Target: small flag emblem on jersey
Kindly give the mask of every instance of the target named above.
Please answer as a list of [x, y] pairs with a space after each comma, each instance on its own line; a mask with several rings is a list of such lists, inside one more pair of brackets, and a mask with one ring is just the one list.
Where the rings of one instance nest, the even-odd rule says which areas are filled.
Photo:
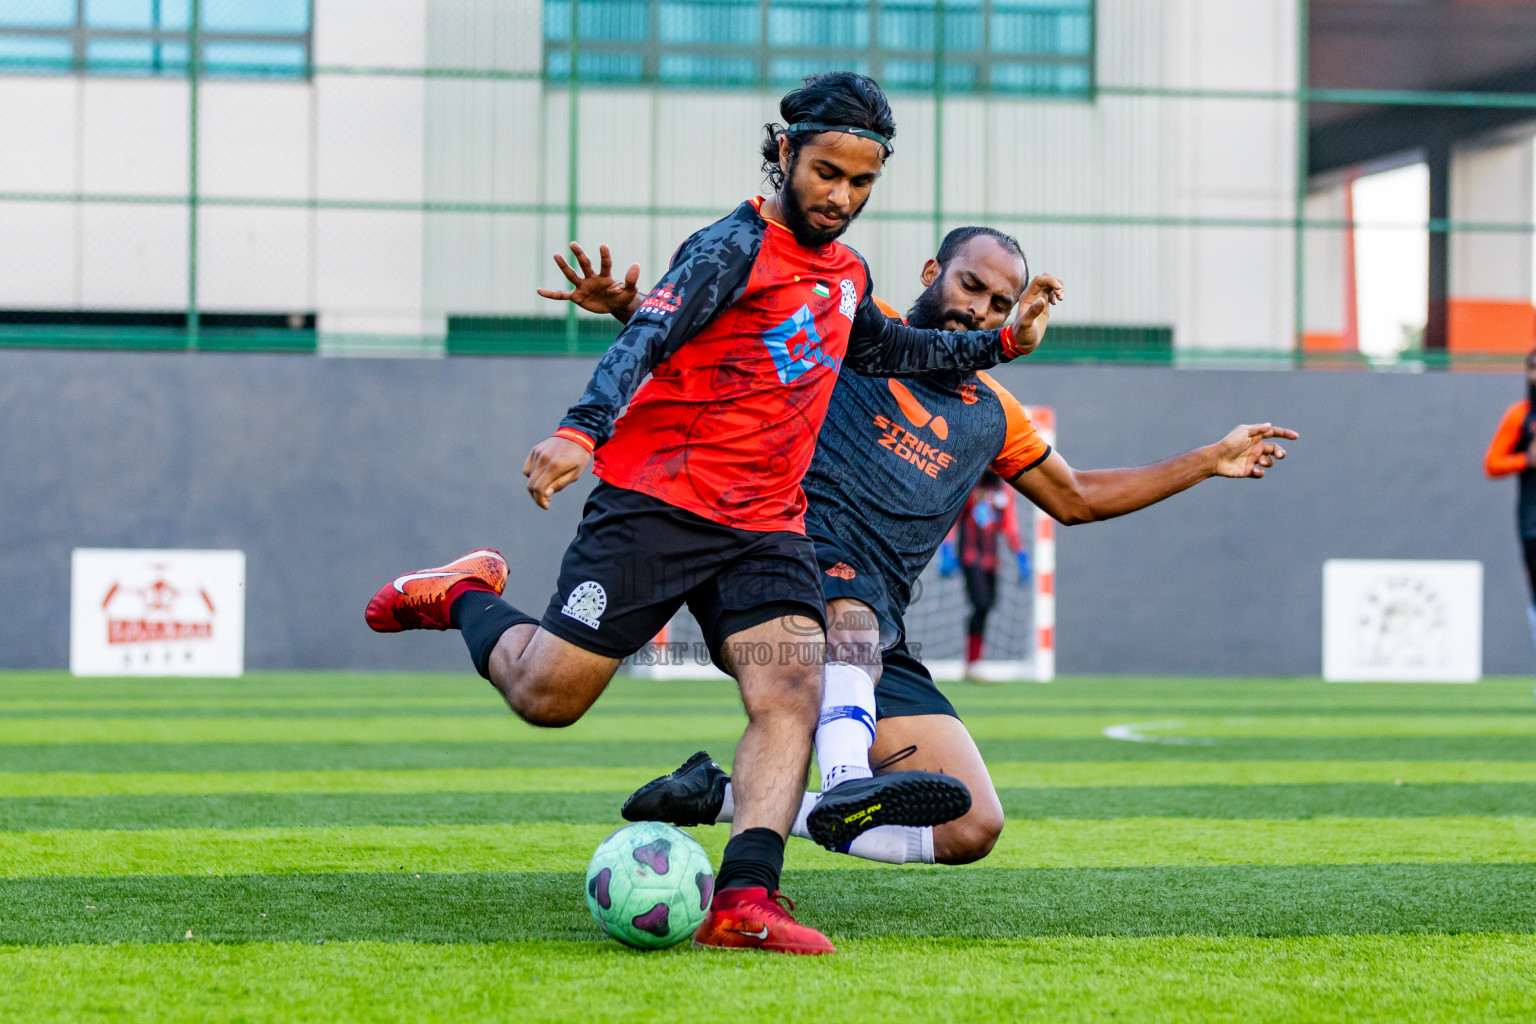
[[813, 289], [813, 293], [817, 296], [823, 298], [830, 298], [831, 293], [830, 288], [825, 282], [817, 282]]

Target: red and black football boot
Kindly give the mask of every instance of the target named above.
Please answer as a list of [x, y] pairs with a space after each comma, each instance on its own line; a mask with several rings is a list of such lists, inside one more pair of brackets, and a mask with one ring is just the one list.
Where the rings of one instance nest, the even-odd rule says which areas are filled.
[[759, 950], [781, 953], [815, 955], [835, 952], [835, 947], [821, 932], [797, 922], [789, 912], [795, 905], [777, 890], [771, 895], [761, 886], [726, 889], [715, 893], [707, 916], [694, 935], [693, 944], [698, 947]]
[[450, 609], [453, 599], [470, 590], [487, 590], [499, 595], [504, 589], [508, 574], [507, 562], [498, 551], [484, 549], [471, 552], [443, 566], [411, 572], [398, 577], [380, 589], [369, 602], [365, 614], [368, 625], [377, 632], [396, 632], [415, 629], [447, 630], [451, 628]]

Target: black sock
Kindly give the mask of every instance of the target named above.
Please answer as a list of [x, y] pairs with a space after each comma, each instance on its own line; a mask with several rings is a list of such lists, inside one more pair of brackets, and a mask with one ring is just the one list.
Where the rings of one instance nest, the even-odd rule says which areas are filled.
[[456, 598], [450, 608], [450, 623], [460, 630], [479, 675], [489, 680], [489, 659], [499, 639], [512, 626], [523, 623], [537, 624], [538, 620], [515, 609], [491, 591], [471, 590]]
[[783, 866], [785, 839], [771, 829], [759, 827], [747, 829], [728, 840], [716, 878], [716, 891], [732, 888], [763, 886], [771, 894], [777, 890]]

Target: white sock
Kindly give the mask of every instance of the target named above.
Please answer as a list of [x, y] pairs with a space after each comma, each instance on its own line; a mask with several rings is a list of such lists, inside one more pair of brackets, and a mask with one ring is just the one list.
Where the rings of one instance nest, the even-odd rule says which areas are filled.
[[[811, 831], [805, 827], [805, 818], [823, 795], [818, 792], [809, 792], [800, 796], [800, 814], [794, 815], [794, 823], [790, 827], [790, 835], [797, 835], [804, 840], [811, 838]], [[720, 805], [720, 813], [714, 816], [714, 824], [728, 824], [736, 813], [736, 801], [731, 794], [731, 783], [725, 783], [725, 798]]]
[[875, 712], [874, 682], [866, 672], [854, 665], [842, 662], [830, 662], [824, 668], [824, 690], [819, 724], [815, 734], [815, 746], [824, 791], [844, 781], [872, 776], [868, 761], [868, 751], [875, 738]]
[[872, 828], [856, 837], [845, 852], [856, 857], [893, 864], [914, 863], [934, 863], [933, 828], [895, 825], [886, 825]]
[[806, 823], [808, 815], [819, 799], [821, 793], [813, 792], [807, 792], [803, 794], [801, 807], [791, 828], [790, 835], [804, 839], [811, 839]]
[[1530, 625], [1533, 641], [1533, 645], [1536, 645], [1536, 604], [1532, 604], [1528, 606], [1528, 618]]

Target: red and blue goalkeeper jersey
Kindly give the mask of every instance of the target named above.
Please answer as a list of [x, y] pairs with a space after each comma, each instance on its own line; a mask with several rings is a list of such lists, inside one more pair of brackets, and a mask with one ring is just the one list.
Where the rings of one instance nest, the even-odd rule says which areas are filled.
[[595, 473], [610, 484], [642, 492], [721, 524], [747, 530], [804, 532], [805, 498], [800, 488], [840, 370], [907, 377], [934, 370], [986, 368], [1015, 355], [1011, 330], [966, 332], [915, 329], [890, 319], [874, 304], [869, 270], [859, 254], [838, 241], [814, 249], [801, 246], [787, 228], [760, 216], [760, 197], [690, 237], [677, 252], [667, 272], [600, 361], [583, 396], [562, 421], [557, 433], [596, 449]]

